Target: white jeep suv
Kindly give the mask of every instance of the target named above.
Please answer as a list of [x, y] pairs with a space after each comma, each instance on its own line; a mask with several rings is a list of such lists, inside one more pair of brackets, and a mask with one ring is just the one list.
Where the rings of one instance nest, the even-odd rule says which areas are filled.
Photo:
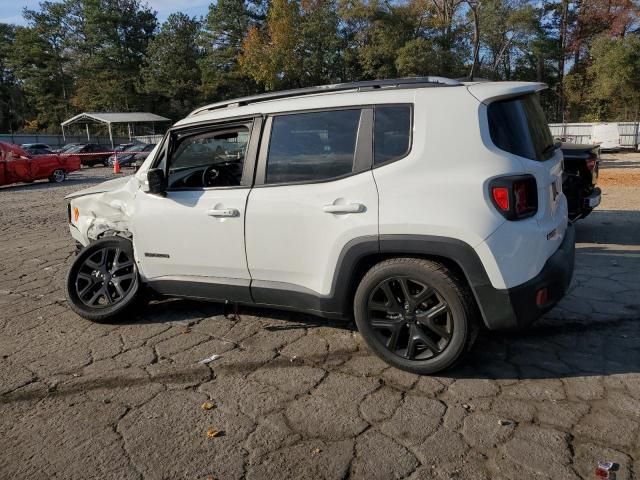
[[134, 176], [119, 178], [71, 195], [68, 210], [71, 235], [83, 246], [69, 272], [67, 284], [68, 301], [77, 314], [94, 321], [107, 321], [124, 314], [136, 301], [143, 286], [164, 295], [295, 310], [331, 318], [352, 318], [371, 349], [393, 366], [417, 373], [433, 373], [454, 365], [470, 347], [482, 321], [490, 330], [525, 326], [553, 306], [563, 295], [571, 279], [574, 260], [574, 232], [567, 220], [567, 203], [562, 191], [562, 154], [553, 141], [536, 94], [545, 85], [519, 82], [469, 83], [430, 77], [343, 84], [264, 94], [201, 107], [171, 128]]

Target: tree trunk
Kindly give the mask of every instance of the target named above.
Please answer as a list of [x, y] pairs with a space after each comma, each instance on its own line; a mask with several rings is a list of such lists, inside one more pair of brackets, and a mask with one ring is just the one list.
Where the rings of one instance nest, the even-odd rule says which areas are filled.
[[478, 9], [480, 5], [478, 2], [474, 2], [468, 1], [469, 5], [472, 11], [474, 23], [474, 36], [473, 41], [474, 45], [473, 52], [473, 60], [471, 68], [469, 75], [469, 80], [473, 81], [475, 73], [478, 63], [479, 54], [480, 32]]
[[565, 106], [564, 89], [563, 81], [564, 77], [565, 60], [568, 13], [569, 0], [562, 0], [562, 11], [559, 42], [559, 63], [558, 74], [559, 86], [558, 90], [559, 98], [559, 107], [558, 116], [560, 121], [564, 122], [564, 110]]

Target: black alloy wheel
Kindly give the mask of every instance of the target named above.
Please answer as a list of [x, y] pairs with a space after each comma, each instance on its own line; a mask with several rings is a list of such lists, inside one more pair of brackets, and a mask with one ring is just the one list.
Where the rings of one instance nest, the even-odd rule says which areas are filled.
[[137, 283], [137, 269], [134, 261], [120, 246], [110, 247], [106, 246], [97, 250], [82, 263], [76, 275], [75, 287], [78, 298], [87, 306], [91, 308], [103, 308], [123, 300]]
[[448, 345], [453, 333], [453, 324], [449, 305], [435, 289], [416, 279], [409, 277], [391, 277], [384, 280], [375, 287], [369, 297], [368, 305], [369, 321], [373, 329], [388, 350], [399, 356], [409, 360], [421, 360], [433, 358], [441, 353]]
[[354, 318], [359, 331], [369, 348], [382, 359], [394, 367], [417, 374], [433, 374], [452, 367], [462, 359], [473, 343], [478, 333], [477, 310], [472, 295], [463, 277], [457, 272], [433, 260], [409, 257], [398, 257], [384, 260], [370, 268], [360, 281], [354, 296]]
[[104, 322], [118, 319], [134, 305], [139, 296], [140, 283], [138, 272], [131, 241], [125, 238], [114, 236], [100, 239], [90, 244], [79, 252], [70, 269], [67, 277], [66, 292], [69, 305], [78, 314], [87, 319], [98, 322]]

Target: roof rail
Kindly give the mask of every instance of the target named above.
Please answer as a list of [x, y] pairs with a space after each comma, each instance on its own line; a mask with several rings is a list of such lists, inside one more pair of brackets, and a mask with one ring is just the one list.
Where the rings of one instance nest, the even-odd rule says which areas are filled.
[[365, 81], [318, 86], [272, 92], [222, 101], [201, 107], [191, 112], [188, 116], [193, 116], [208, 111], [229, 107], [243, 106], [254, 103], [300, 96], [344, 91], [353, 90], [362, 91], [393, 88], [418, 88], [444, 86], [458, 86], [463, 84], [459, 81], [443, 77], [431, 76], [426, 77], [419, 77]]

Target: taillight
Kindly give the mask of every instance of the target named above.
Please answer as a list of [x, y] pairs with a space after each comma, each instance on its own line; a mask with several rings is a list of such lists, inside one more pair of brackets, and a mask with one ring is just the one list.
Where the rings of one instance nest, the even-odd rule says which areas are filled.
[[509, 202], [509, 190], [505, 187], [494, 187], [492, 190], [493, 199], [497, 207], [501, 210], [505, 212], [509, 210], [510, 203]]
[[535, 178], [530, 175], [521, 175], [517, 176], [503, 177], [492, 180], [489, 186], [491, 199], [497, 210], [508, 220], [516, 220], [533, 216], [537, 211], [538, 205], [537, 186]]

